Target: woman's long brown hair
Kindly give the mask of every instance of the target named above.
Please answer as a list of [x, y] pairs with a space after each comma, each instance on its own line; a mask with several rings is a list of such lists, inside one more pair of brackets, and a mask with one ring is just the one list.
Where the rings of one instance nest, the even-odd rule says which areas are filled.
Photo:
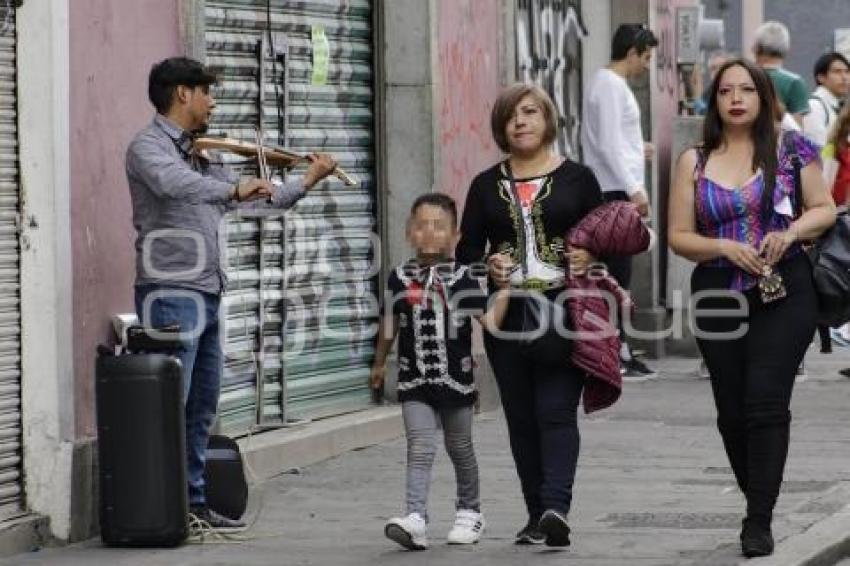
[[850, 137], [850, 104], [845, 104], [839, 115], [835, 124], [831, 131], [828, 142], [834, 144], [836, 150], [836, 155], [848, 147], [848, 137]]
[[724, 132], [724, 125], [720, 117], [717, 102], [717, 95], [721, 81], [726, 70], [735, 66], [741, 67], [748, 72], [756, 88], [760, 103], [760, 111], [751, 128], [751, 137], [754, 148], [751, 167], [753, 171], [762, 168], [766, 192], [772, 192], [775, 182], [778, 165], [776, 111], [776, 93], [770, 77], [760, 68], [745, 59], [735, 59], [725, 63], [718, 71], [712, 83], [703, 129], [703, 146], [706, 158], [723, 144]]

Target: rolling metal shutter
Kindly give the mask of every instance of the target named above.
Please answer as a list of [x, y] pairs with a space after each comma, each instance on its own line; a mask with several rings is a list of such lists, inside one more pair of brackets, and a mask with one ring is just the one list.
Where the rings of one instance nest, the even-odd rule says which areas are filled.
[[0, 519], [20, 513], [23, 502], [21, 475], [20, 353], [21, 349], [20, 286], [18, 231], [19, 203], [16, 83], [16, 31], [14, 2], [0, 3]]
[[[335, 155], [341, 167], [358, 178], [360, 187], [348, 188], [335, 178], [315, 188], [285, 215], [260, 219], [243, 216], [230, 220], [226, 230], [229, 288], [224, 300], [226, 311], [226, 356], [220, 407], [221, 429], [228, 434], [245, 433], [260, 421], [273, 426], [285, 421], [317, 418], [363, 408], [369, 405], [368, 375], [373, 349], [372, 326], [376, 318], [372, 261], [375, 223], [374, 202], [372, 3], [368, 0], [226, 0], [207, 0], [204, 9], [206, 63], [219, 71], [220, 83], [213, 91], [218, 105], [213, 118], [212, 132], [253, 142], [258, 116], [257, 45], [271, 23], [271, 42], [279, 53], [286, 53], [286, 82], [283, 60], [267, 54], [264, 58], [263, 123], [267, 140], [297, 151], [326, 151]], [[325, 35], [329, 47], [326, 84], [313, 84], [313, 39]], [[255, 378], [259, 364], [251, 353], [257, 347], [259, 327], [263, 326], [263, 414], [257, 415]], [[285, 110], [279, 113], [278, 99], [285, 101]]]

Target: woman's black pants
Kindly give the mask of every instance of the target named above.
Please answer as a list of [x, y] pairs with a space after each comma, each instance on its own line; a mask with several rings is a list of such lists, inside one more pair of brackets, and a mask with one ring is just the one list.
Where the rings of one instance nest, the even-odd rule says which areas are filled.
[[[736, 309], [739, 302], [728, 297], [696, 298], [700, 292], [727, 289], [732, 276], [732, 269], [698, 266], [693, 273], [691, 283], [698, 344], [709, 371], [717, 412], [718, 428], [735, 477], [747, 500], [747, 517], [769, 526], [780, 488], [788, 449], [791, 414], [789, 409], [796, 371], [812, 338], [816, 323], [817, 301], [812, 282], [811, 268], [807, 258], [800, 255], [783, 262], [778, 266], [787, 290], [787, 297], [765, 304], [760, 300], [757, 288], [740, 295], [749, 312], [745, 316], [718, 317], [718, 309]], [[740, 336], [729, 336], [736, 329], [740, 331]]]
[[553, 509], [566, 516], [570, 508], [580, 443], [577, 421], [577, 411], [584, 383], [583, 372], [568, 363], [568, 352], [564, 364], [556, 366], [544, 365], [524, 354], [518, 341], [498, 339], [485, 332], [485, 348], [497, 381], [508, 428], [510, 444], [530, 520], [537, 521], [545, 510]]

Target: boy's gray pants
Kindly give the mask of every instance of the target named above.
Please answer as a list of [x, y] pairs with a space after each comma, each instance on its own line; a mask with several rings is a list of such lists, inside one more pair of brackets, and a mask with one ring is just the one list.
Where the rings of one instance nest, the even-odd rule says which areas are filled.
[[407, 444], [406, 500], [407, 513], [418, 513], [427, 521], [427, 501], [430, 484], [432, 466], [436, 452], [436, 443], [439, 421], [442, 425], [446, 450], [454, 466], [457, 485], [456, 509], [480, 511], [478, 468], [472, 442], [473, 406], [443, 408], [437, 409], [426, 403], [418, 401], [406, 401], [402, 404], [403, 418], [406, 430]]

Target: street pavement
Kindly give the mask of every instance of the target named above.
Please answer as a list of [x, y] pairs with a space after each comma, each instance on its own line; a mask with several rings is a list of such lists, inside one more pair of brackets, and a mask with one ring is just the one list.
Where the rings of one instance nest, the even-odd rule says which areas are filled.
[[[715, 426], [715, 416], [708, 381], [695, 376], [696, 360], [680, 358], [654, 362], [661, 375], [654, 381], [626, 384], [622, 398], [613, 408], [581, 418], [582, 448], [570, 521], [574, 544], [567, 550], [514, 546], [513, 536], [526, 520], [503, 421], [500, 411], [478, 415], [475, 427], [475, 442], [481, 474], [482, 504], [488, 527], [481, 543], [469, 547], [447, 546], [444, 540], [453, 520], [454, 477], [444, 451], [438, 454], [431, 496], [431, 549], [420, 552], [405, 552], [383, 536], [383, 522], [402, 511], [405, 451], [403, 438], [342, 455], [334, 459], [282, 475], [253, 489], [248, 519], [254, 523], [245, 540], [186, 545], [177, 549], [104, 549], [97, 540], [65, 547], [44, 549], [0, 561], [8, 565], [237, 565], [241, 566], [376, 565], [574, 565], [613, 566], [731, 565], [740, 563], [738, 537], [744, 504], [728, 467]], [[839, 348], [830, 357], [812, 351], [806, 362], [809, 378], [794, 389], [792, 444], [774, 526], [777, 542], [797, 534], [848, 505], [850, 473], [850, 381], [836, 372], [850, 363], [850, 349]]]

